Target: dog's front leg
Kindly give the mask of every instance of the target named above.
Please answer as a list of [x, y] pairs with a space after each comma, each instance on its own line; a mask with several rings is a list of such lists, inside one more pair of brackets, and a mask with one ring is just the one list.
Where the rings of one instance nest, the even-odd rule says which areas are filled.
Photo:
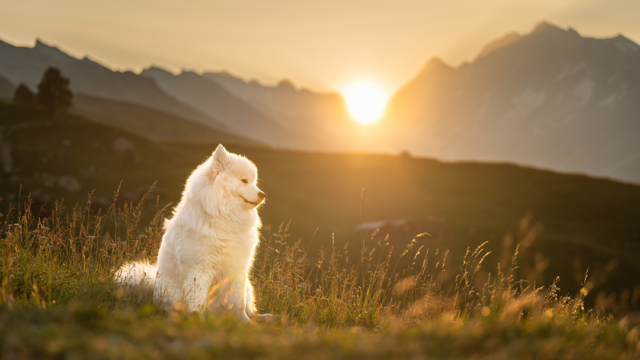
[[245, 323], [251, 323], [249, 316], [247, 316], [246, 305], [247, 298], [246, 289], [246, 278], [239, 277], [239, 278], [232, 279], [231, 285], [228, 294], [228, 308], [231, 313], [235, 314], [240, 322]]
[[184, 283], [183, 289], [187, 292], [184, 295], [187, 305], [188, 311], [191, 313], [200, 311], [205, 304], [208, 289], [210, 284], [210, 280], [206, 273], [197, 271], [191, 271]]
[[248, 278], [244, 281], [246, 281], [245, 292], [245, 311], [247, 315], [249, 318], [253, 318], [256, 314], [255, 302], [254, 297], [254, 293], [253, 288]]

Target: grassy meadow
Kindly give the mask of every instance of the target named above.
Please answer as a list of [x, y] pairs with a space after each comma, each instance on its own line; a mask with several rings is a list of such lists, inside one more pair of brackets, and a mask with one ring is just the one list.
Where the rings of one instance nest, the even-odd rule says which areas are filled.
[[[116, 201], [105, 211], [92, 212], [90, 203], [65, 211], [63, 203], [57, 203], [50, 217], [40, 218], [31, 213], [28, 198], [23, 207], [6, 209], [2, 215], [3, 240], [0, 246], [2, 257], [2, 275], [0, 313], [3, 358], [307, 358], [412, 358], [633, 359], [640, 355], [639, 321], [628, 315], [620, 319], [584, 307], [584, 296], [589, 294], [587, 283], [575, 297], [563, 296], [555, 283], [546, 287], [536, 287], [515, 277], [518, 260], [517, 250], [477, 287], [476, 279], [489, 253], [481, 246], [468, 251], [456, 272], [447, 277], [447, 252], [417, 248], [415, 239], [399, 249], [383, 240], [363, 239], [360, 252], [354, 254], [343, 248], [328, 245], [314, 262], [299, 241], [290, 246], [286, 227], [267, 234], [260, 248], [252, 275], [260, 312], [278, 314], [282, 317], [274, 322], [240, 325], [230, 319], [186, 314], [182, 305], [166, 310], [154, 306], [149, 295], [134, 289], [123, 291], [114, 282], [114, 270], [125, 261], [152, 259], [159, 246], [163, 211], [160, 207], [153, 218], [145, 218], [142, 211], [144, 202], [116, 207]], [[411, 259], [409, 267], [397, 268], [399, 258]]]
[[[182, 305], [169, 310], [155, 307], [149, 295], [134, 289], [125, 292], [113, 282], [114, 270], [131, 259], [154, 261], [162, 234], [162, 220], [169, 214], [190, 171], [210, 154], [216, 144], [158, 141], [72, 115], [50, 119], [35, 111], [0, 104], [0, 123], [5, 141], [11, 144], [14, 170], [0, 180], [0, 254], [1, 258], [0, 341], [2, 358], [318, 358], [554, 359], [634, 359], [640, 356], [640, 320], [634, 312], [638, 307], [639, 243], [640, 187], [608, 180], [529, 169], [507, 164], [445, 163], [403, 155], [321, 154], [232, 145], [228, 149], [245, 155], [259, 166], [260, 187], [267, 193], [267, 202], [260, 212], [265, 226], [252, 276], [260, 312], [281, 315], [278, 321], [243, 326], [230, 319], [186, 314]], [[391, 233], [354, 230], [360, 222], [390, 219], [424, 219], [431, 216], [442, 220], [438, 233]], [[72, 176], [82, 187], [74, 190], [56, 183], [64, 176]], [[126, 139], [127, 151], [116, 151], [118, 139]]]

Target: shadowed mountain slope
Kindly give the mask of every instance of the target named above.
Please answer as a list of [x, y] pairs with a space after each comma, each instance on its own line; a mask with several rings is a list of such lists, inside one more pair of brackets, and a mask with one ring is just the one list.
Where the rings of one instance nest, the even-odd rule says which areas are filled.
[[276, 86], [266, 86], [254, 81], [249, 82], [225, 72], [208, 72], [201, 75], [205, 78], [212, 80], [221, 85], [233, 94], [249, 103], [278, 121], [283, 125], [292, 127], [302, 131], [307, 131], [342, 134], [354, 129], [358, 126], [349, 115], [344, 98], [339, 93], [319, 93], [297, 88], [288, 80], [283, 80]]
[[152, 67], [143, 71], [143, 75], [154, 80], [167, 92], [176, 98], [207, 114], [214, 115], [233, 131], [244, 136], [260, 140], [275, 146], [305, 149], [327, 149], [332, 141], [323, 138], [314, 133], [310, 129], [281, 121], [280, 117], [276, 114], [270, 114], [259, 109], [259, 104], [249, 103], [235, 95], [219, 84], [193, 72], [184, 71], [177, 76], [160, 68]]
[[258, 144], [258, 141], [251, 140], [229, 133], [214, 129], [203, 124], [169, 113], [141, 105], [120, 101], [112, 100], [81, 94], [75, 94], [72, 112], [106, 124], [125, 129], [146, 137], [167, 140], [191, 141], [217, 143]]
[[15, 90], [15, 86], [8, 80], [1, 76], [0, 77], [0, 99], [8, 100], [12, 99], [13, 93]]

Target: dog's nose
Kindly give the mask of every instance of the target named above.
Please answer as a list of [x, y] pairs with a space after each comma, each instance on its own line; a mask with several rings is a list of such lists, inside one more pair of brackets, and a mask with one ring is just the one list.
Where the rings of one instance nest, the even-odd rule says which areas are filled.
[[266, 196], [264, 192], [260, 191], [258, 194], [258, 196], [260, 200], [264, 200], [264, 199]]

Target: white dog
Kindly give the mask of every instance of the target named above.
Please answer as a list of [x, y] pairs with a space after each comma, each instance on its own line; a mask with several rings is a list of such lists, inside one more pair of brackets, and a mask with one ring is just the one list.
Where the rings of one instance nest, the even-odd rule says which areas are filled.
[[186, 183], [182, 198], [171, 219], [165, 222], [165, 231], [159, 251], [157, 267], [142, 263], [125, 264], [116, 274], [121, 284], [143, 284], [154, 289], [154, 302], [169, 307], [180, 301], [185, 302], [189, 311], [197, 312], [209, 309], [218, 312], [232, 311], [245, 323], [255, 315], [254, 294], [248, 276], [254, 257], [254, 252], [259, 240], [258, 231], [261, 224], [256, 208], [265, 200], [265, 194], [256, 186], [257, 168], [253, 163], [244, 157], [229, 153], [220, 144], [211, 157], [193, 171]]

